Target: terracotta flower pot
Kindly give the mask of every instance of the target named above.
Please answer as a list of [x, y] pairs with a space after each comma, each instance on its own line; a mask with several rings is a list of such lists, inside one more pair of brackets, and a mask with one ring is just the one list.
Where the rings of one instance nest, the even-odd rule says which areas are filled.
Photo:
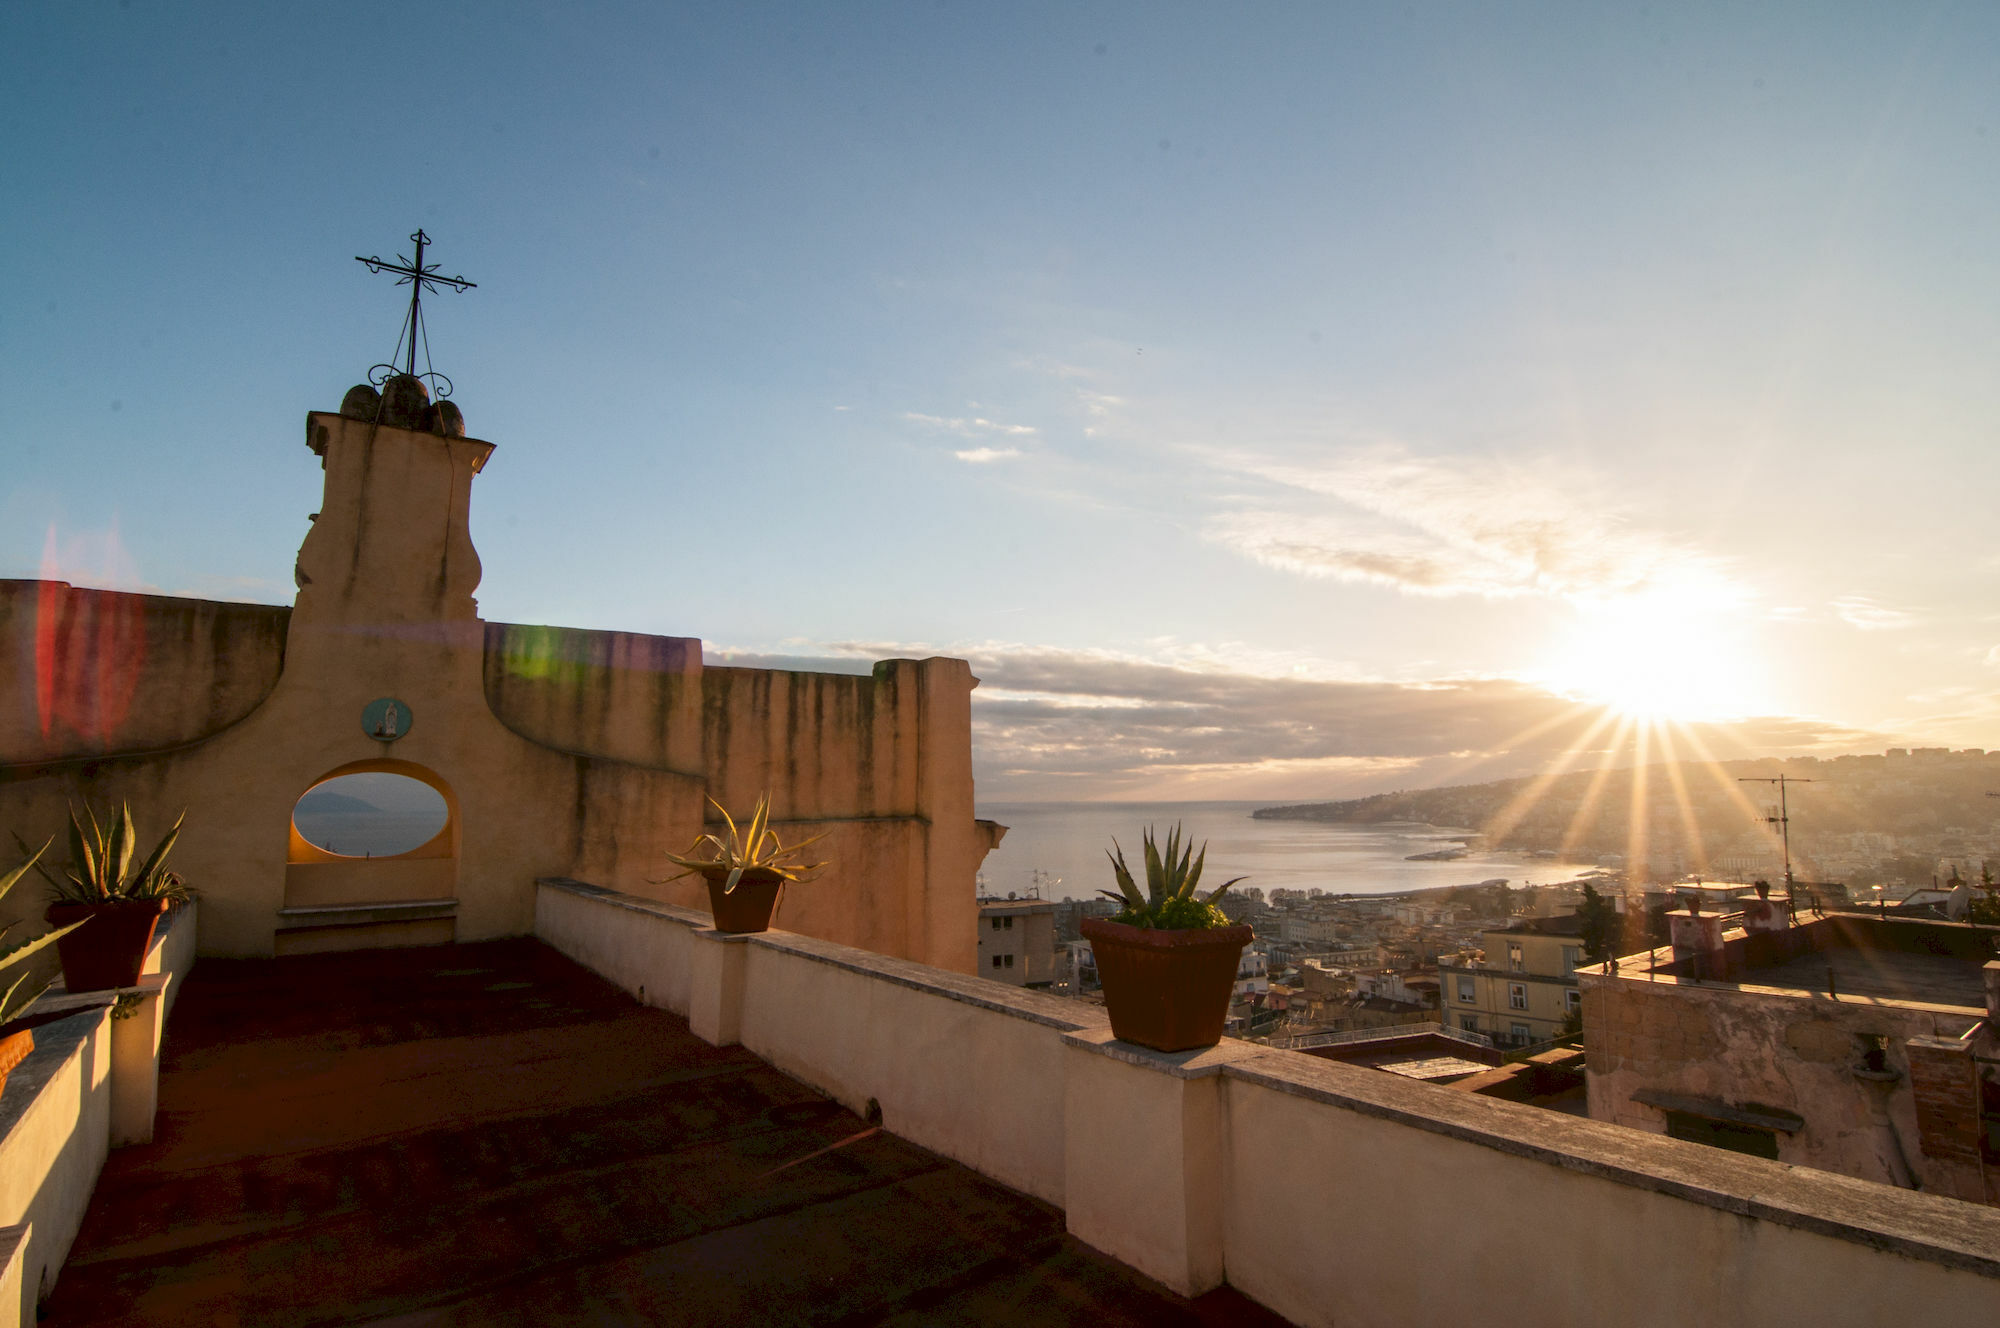
[[4, 1087], [8, 1074], [29, 1055], [34, 1046], [33, 1030], [24, 1028], [0, 1038], [0, 1093], [4, 1093]]
[[57, 903], [48, 907], [44, 918], [53, 928], [88, 919], [85, 925], [56, 941], [65, 985], [71, 993], [136, 986], [159, 920], [171, 902], [163, 899], [138, 899], [89, 904]]
[[1085, 919], [1080, 930], [1091, 943], [1115, 1037], [1165, 1053], [1212, 1046], [1221, 1039], [1241, 953], [1255, 933], [1248, 925], [1196, 930], [1146, 929], [1099, 919]]
[[701, 872], [707, 883], [714, 923], [717, 930], [728, 933], [754, 933], [769, 930], [785, 882], [783, 877], [764, 868], [744, 871], [734, 890], [725, 893], [724, 888], [728, 875], [727, 871]]

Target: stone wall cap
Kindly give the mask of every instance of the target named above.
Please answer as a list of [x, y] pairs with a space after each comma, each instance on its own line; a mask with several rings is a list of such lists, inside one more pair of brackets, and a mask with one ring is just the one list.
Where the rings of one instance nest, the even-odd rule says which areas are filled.
[[0, 1148], [4, 1148], [16, 1125], [32, 1110], [43, 1092], [94, 1035], [103, 1030], [107, 1031], [113, 1002], [105, 1000], [85, 1010], [34, 1028], [35, 1045], [29, 1056], [8, 1074], [6, 1094], [0, 1096]]
[[965, 1004], [977, 1006], [1063, 1031], [1100, 1027], [1108, 1018], [1100, 1008], [1086, 1007], [1096, 1018], [1080, 1017], [1077, 1003], [984, 979], [777, 929], [759, 933], [728, 934], [714, 931], [710, 915], [564, 877], [542, 877], [536, 885], [677, 923], [720, 940], [735, 941], [766, 947]]
[[1086, 1007], [1096, 1018], [1080, 1017], [1077, 1003], [991, 980], [879, 954], [803, 935], [775, 929], [750, 935], [751, 942], [947, 999], [991, 1010], [1065, 1032], [1105, 1026], [1109, 1016], [1099, 1007]]
[[2000, 1209], [1720, 1150], [1621, 1126], [1461, 1092], [1287, 1050], [1267, 1049], [1265, 1054], [1224, 1065], [1224, 1077], [1607, 1179], [1619, 1184], [1993, 1278], [2000, 1278]]
[[1227, 1037], [1214, 1046], [1167, 1053], [1116, 1039], [1108, 1027], [1095, 1027], [1064, 1034], [1063, 1041], [1070, 1046], [1183, 1079], [1207, 1078], [1221, 1074], [1226, 1066], [1264, 1054], [1269, 1048]]

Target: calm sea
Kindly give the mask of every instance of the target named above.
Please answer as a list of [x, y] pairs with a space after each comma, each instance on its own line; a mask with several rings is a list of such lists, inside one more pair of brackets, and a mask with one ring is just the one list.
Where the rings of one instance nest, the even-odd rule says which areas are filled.
[[1412, 862], [1408, 856], [1451, 847], [1456, 839], [1446, 829], [1410, 824], [1364, 826], [1252, 819], [1257, 802], [1187, 802], [1179, 803], [981, 803], [977, 815], [1011, 827], [1000, 847], [986, 858], [981, 872], [987, 893], [1027, 892], [1037, 868], [1061, 883], [1042, 882], [1044, 898], [1087, 898], [1114, 884], [1106, 854], [1115, 835], [1136, 873], [1140, 868], [1140, 831], [1150, 823], [1162, 839], [1173, 824], [1180, 822], [1197, 843], [1209, 843], [1203, 889], [1242, 874], [1248, 887], [1320, 888], [1330, 893], [1381, 894], [1506, 878], [1513, 885], [1567, 880], [1590, 865], [1483, 852], [1448, 862]]

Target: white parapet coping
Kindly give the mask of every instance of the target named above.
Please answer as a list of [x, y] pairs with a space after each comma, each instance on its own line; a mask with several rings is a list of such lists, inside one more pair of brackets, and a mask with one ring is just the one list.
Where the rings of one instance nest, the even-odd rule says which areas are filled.
[[0, 1303], [0, 1328], [35, 1322], [37, 1301], [51, 1289], [88, 1208], [90, 1196], [108, 1153], [112, 1110], [110, 1005], [101, 1004], [35, 1028], [35, 1049], [8, 1077], [0, 1102], [0, 1226], [27, 1226], [27, 1237], [19, 1254], [18, 1297], [11, 1303]]
[[1285, 1316], [1305, 1324], [1526, 1321], [1550, 1325], [1873, 1325], [1919, 1313], [1929, 1323], [2000, 1323], [2000, 1210], [1736, 1154], [1234, 1040], [1205, 1051], [1164, 1055], [1113, 1040], [1099, 1008], [778, 931], [743, 937], [715, 933], [706, 915], [562, 879], [538, 883], [536, 935], [651, 1004], [683, 1014], [705, 1040], [744, 1048], [906, 1138], [1064, 1209], [1072, 1233], [1186, 1295], [1227, 1283]]
[[[191, 902], [171, 910], [156, 933], [138, 986], [114, 991], [71, 993], [55, 985], [28, 1009], [28, 1017], [48, 1019], [34, 1027], [35, 1049], [8, 1077], [0, 1101], [0, 1328], [35, 1322], [37, 1304], [52, 1288], [80, 1227], [110, 1146], [151, 1141], [157, 1104], [160, 1053], [168, 1010], [195, 956], [196, 912]], [[124, 996], [129, 1016], [113, 1019], [113, 1007]]]

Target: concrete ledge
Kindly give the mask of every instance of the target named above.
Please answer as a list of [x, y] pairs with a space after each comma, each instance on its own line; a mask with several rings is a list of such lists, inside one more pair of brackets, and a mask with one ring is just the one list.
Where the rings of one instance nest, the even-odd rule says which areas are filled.
[[1618, 1126], [1427, 1085], [1297, 1053], [1271, 1051], [1231, 1061], [1221, 1071], [1228, 1078], [1319, 1103], [1739, 1215], [1821, 1234], [2000, 1280], [2000, 1210], [1724, 1151]]
[[752, 943], [932, 995], [1000, 1013], [1061, 1031], [1088, 1029], [1104, 1025], [1108, 1019], [1103, 1010], [980, 977], [966, 975], [779, 930], [748, 936]]
[[[962, 974], [775, 929], [763, 933], [743, 934], [714, 933], [923, 992], [1021, 1018], [1064, 1032], [1103, 1025], [1106, 1018], [1100, 1010], [1092, 1017], [1078, 1010], [1076, 1003], [973, 976]], [[668, 922], [692, 931], [713, 931], [711, 915], [565, 878], [547, 877], [535, 882], [542, 889]], [[668, 1007], [685, 1014], [685, 1007]]]
[[109, 1000], [34, 1028], [36, 1048], [9, 1076], [0, 1099], [0, 1225], [29, 1228], [21, 1263], [18, 1301], [7, 1309], [18, 1314], [20, 1323], [34, 1323], [39, 1298], [52, 1288], [84, 1217], [95, 1182], [108, 1154], [112, 1109], [112, 1039]]
[[1116, 1041], [1100, 1009], [785, 932], [723, 937], [705, 915], [570, 881], [541, 881], [536, 934], [651, 1002], [686, 1013], [704, 1038], [744, 1049], [919, 1144], [1063, 1208], [1072, 1232], [1189, 1296], [1225, 1281], [1300, 1323], [1452, 1322], [1492, 1315], [1494, 1278], [1504, 1269], [1510, 1294], [1548, 1323], [1873, 1324], [1916, 1304], [1938, 1322], [2000, 1322], [2000, 1211], [1780, 1164], [1241, 1041], [1169, 1056]]
[[279, 910], [279, 933], [314, 929], [447, 918], [457, 914], [458, 900], [451, 898], [441, 899], [325, 905], [283, 908]]
[[1067, 1045], [1179, 1079], [1192, 1079], [1219, 1076], [1228, 1065], [1268, 1054], [1269, 1048], [1228, 1038], [1216, 1046], [1173, 1053], [1166, 1053], [1118, 1040], [1106, 1026], [1065, 1034], [1062, 1041]]
[[19, 1316], [22, 1303], [21, 1287], [23, 1283], [27, 1251], [32, 1231], [32, 1223], [21, 1224], [0, 1228], [0, 1328], [17, 1328], [22, 1321]]

